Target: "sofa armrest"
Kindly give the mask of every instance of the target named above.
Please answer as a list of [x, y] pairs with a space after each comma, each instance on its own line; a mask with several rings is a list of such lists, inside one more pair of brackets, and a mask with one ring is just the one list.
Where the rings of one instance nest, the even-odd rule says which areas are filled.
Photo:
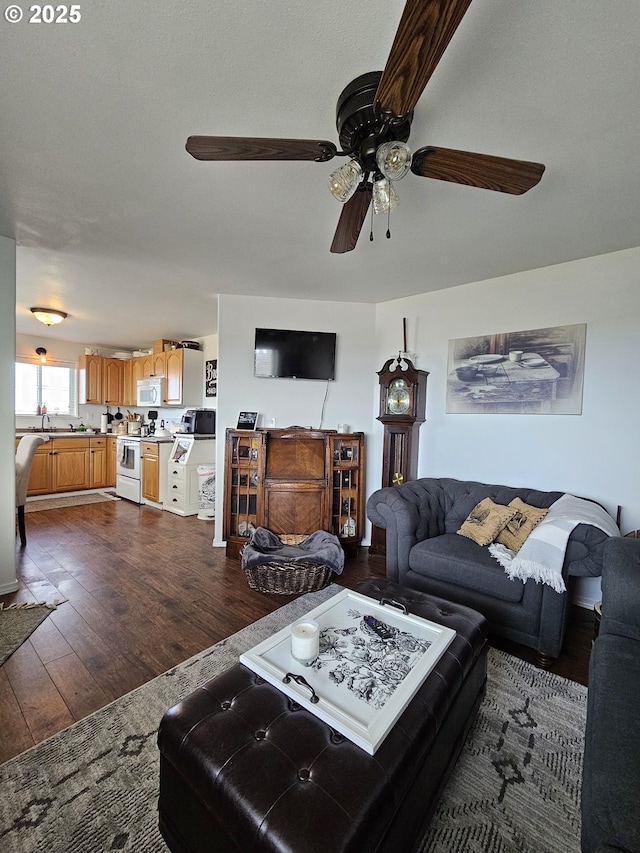
[[604, 561], [602, 579], [602, 619], [600, 632], [624, 636], [640, 640], [640, 609], [638, 605], [638, 596], [640, 589], [640, 540], [620, 537], [613, 537], [607, 541], [604, 547]]
[[375, 491], [367, 501], [367, 515], [373, 524], [386, 530], [386, 573], [388, 578], [396, 582], [400, 582], [401, 569], [406, 572], [409, 559], [409, 551], [418, 540], [417, 533], [419, 522], [418, 506], [404, 499], [399, 487], [388, 487]]

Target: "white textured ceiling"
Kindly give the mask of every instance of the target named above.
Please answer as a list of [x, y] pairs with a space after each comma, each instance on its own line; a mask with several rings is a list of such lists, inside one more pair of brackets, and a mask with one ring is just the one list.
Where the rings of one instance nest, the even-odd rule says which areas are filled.
[[[392, 240], [385, 240], [386, 221], [376, 221], [376, 239], [369, 243], [367, 222], [355, 251], [337, 256], [328, 252], [341, 208], [325, 188], [328, 175], [337, 163], [207, 163], [193, 160], [183, 149], [188, 134], [336, 139], [335, 104], [341, 89], [358, 74], [383, 68], [402, 10], [400, 0], [84, 0], [79, 24], [28, 24], [29, 4], [20, 1], [26, 17], [13, 25], [0, 18], [0, 234], [17, 238], [17, 332], [120, 347], [141, 347], [157, 337], [193, 338], [216, 331], [216, 294], [223, 293], [345, 301], [377, 302], [639, 245], [640, 13], [637, 0], [474, 0], [416, 108], [410, 141], [414, 148], [430, 144], [542, 162], [547, 168], [540, 185], [520, 197], [407, 176], [398, 186], [402, 206], [391, 216]], [[48, 331], [30, 316], [29, 306], [42, 304], [68, 311], [69, 320]]]

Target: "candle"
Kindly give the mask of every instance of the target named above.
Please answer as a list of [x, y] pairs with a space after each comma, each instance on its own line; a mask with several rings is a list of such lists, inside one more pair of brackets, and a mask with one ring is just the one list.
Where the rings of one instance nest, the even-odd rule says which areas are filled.
[[317, 622], [311, 619], [303, 619], [293, 625], [291, 629], [291, 655], [298, 661], [308, 666], [318, 657], [319, 651], [319, 626]]

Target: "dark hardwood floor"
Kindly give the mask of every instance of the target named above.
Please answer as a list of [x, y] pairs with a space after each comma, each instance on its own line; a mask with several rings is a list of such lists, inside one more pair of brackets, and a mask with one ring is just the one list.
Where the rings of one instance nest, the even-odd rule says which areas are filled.
[[[123, 500], [26, 514], [27, 547], [17, 548], [20, 590], [1, 599], [4, 603], [65, 600], [0, 668], [0, 763], [14, 756], [291, 600], [290, 596], [264, 594], [249, 589], [238, 561], [226, 559], [224, 549], [212, 547], [213, 524], [190, 517], [184, 518]], [[573, 606], [564, 652], [552, 670], [586, 685], [588, 659], [593, 631], [593, 614]], [[385, 561], [362, 550], [359, 557], [348, 560], [339, 582], [350, 589], [368, 575], [385, 576]], [[531, 660], [527, 650], [500, 642], [500, 647]]]

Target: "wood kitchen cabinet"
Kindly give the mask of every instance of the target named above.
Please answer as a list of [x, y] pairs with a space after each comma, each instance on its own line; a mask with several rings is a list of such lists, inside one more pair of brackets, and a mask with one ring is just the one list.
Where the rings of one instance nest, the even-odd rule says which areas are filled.
[[204, 389], [204, 356], [202, 351], [184, 348], [173, 350], [168, 350], [163, 353], [165, 362], [165, 405], [201, 405]]
[[123, 404], [124, 390], [124, 360], [115, 358], [105, 358], [101, 356], [84, 355], [79, 357], [78, 366], [78, 400], [80, 404], [119, 405]]
[[102, 402], [108, 405], [120, 405], [123, 403], [124, 391], [124, 360], [115, 358], [103, 358], [102, 391], [103, 398]]
[[123, 382], [122, 405], [127, 406], [137, 406], [137, 384], [133, 386], [133, 364], [136, 359], [132, 358], [123, 360]]
[[52, 461], [51, 450], [49, 446], [51, 442], [48, 442], [42, 445], [39, 445], [34, 456], [28, 485], [27, 496], [48, 494], [53, 491], [52, 468]]
[[160, 503], [160, 481], [159, 444], [152, 442], [141, 442], [141, 468], [142, 490], [142, 497], [155, 503]]
[[327, 430], [309, 430], [293, 427], [287, 430], [258, 430], [254, 432], [228, 429], [226, 433], [225, 458], [223, 535], [227, 543], [227, 555], [237, 558], [255, 527], [264, 527], [277, 534], [309, 534], [319, 529], [327, 530], [340, 538], [346, 553], [357, 554], [364, 529], [364, 433], [342, 434]]
[[51, 441], [52, 469], [52, 492], [82, 490], [89, 488], [90, 480], [89, 438], [67, 438]]
[[88, 488], [104, 488], [109, 485], [108, 472], [108, 450], [106, 437], [91, 437], [89, 440], [89, 483]]
[[84, 355], [79, 357], [78, 366], [78, 402], [81, 404], [96, 404], [101, 405], [104, 403], [103, 394], [103, 360], [102, 356]]
[[107, 487], [115, 487], [116, 483], [116, 455], [117, 451], [116, 438], [115, 436], [107, 436]]
[[[94, 437], [69, 437], [52, 439], [37, 448], [31, 471], [27, 493], [28, 496], [51, 494], [59, 492], [104, 488], [115, 484], [115, 439], [108, 439], [102, 436]], [[111, 475], [108, 456], [110, 443], [113, 448], [112, 474]]]

